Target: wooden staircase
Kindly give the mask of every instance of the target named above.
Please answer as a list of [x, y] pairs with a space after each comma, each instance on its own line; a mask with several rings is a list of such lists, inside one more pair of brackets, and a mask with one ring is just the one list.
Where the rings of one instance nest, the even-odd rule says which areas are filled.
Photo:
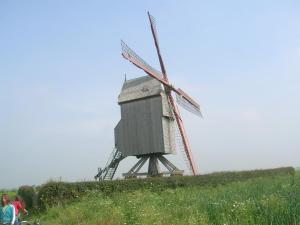
[[120, 151], [117, 150], [117, 148], [114, 148], [110, 156], [104, 169], [98, 168], [98, 172], [96, 176], [95, 175], [95, 179], [100, 181], [107, 180], [112, 180], [114, 176], [118, 166], [121, 160], [125, 158]]

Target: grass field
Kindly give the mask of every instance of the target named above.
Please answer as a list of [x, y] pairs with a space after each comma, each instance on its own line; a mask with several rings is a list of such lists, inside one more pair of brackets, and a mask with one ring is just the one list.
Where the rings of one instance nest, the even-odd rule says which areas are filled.
[[18, 190], [4, 190], [0, 189], [0, 196], [3, 194], [8, 194], [10, 199], [13, 200], [15, 198], [17, 191]]
[[298, 171], [295, 176], [281, 176], [270, 178], [256, 178], [242, 182], [237, 182], [212, 188], [213, 187], [188, 187], [172, 189], [167, 189], [160, 192], [152, 192], [148, 190], [141, 190], [130, 192], [115, 193], [108, 197], [94, 191], [72, 203], [62, 206], [52, 207], [42, 214], [39, 217], [43, 225], [103, 225], [123, 224], [132, 225], [136, 224], [149, 225], [159, 224], [164, 225], [172, 224], [183, 225], [187, 224], [236, 225], [246, 225], [250, 224], [265, 225], [300, 225], [300, 174]]

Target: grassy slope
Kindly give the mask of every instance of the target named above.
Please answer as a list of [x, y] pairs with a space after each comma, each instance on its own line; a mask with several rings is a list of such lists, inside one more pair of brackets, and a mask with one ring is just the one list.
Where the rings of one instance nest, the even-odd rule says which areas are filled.
[[141, 191], [116, 193], [109, 197], [105, 197], [98, 193], [92, 193], [88, 196], [66, 206], [53, 207], [40, 217], [41, 221], [43, 225], [53, 225], [58, 224], [69, 225], [84, 224], [88, 225], [113, 224], [143, 224], [147, 225], [160, 224], [164, 225], [171, 224], [176, 224], [180, 225], [185, 224], [234, 224], [238, 225], [255, 224], [282, 224], [300, 225], [300, 176], [299, 171], [294, 178], [288, 176], [272, 178], [260, 178], [254, 179], [244, 182], [239, 182], [213, 188], [196, 188], [198, 187], [170, 189], [159, 193], [139, 190]]

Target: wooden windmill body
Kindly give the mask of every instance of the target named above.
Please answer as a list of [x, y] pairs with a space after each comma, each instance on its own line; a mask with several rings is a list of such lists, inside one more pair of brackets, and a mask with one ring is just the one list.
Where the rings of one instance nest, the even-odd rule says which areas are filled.
[[[160, 82], [155, 79], [148, 76], [144, 76], [136, 79], [125, 81], [118, 99], [118, 102], [121, 108], [121, 119], [115, 129], [115, 146], [125, 157], [130, 156], [135, 156], [141, 159], [139, 163], [142, 163], [149, 158], [148, 175], [153, 176], [158, 175], [161, 173], [158, 162], [159, 161], [164, 164], [168, 160], [162, 155], [169, 154], [174, 154], [176, 149], [175, 144], [175, 131], [174, 118], [163, 87]], [[144, 175], [133, 170], [131, 173], [123, 174], [126, 176], [131, 176]], [[176, 171], [169, 171], [171, 174], [180, 172], [176, 167]]]
[[[178, 130], [188, 164], [193, 176], [198, 173], [192, 154], [186, 133], [184, 128], [182, 119], [179, 114], [178, 108], [172, 95], [172, 92], [176, 94], [177, 103], [194, 114], [201, 116], [200, 107], [193, 99], [180, 89], [175, 88], [169, 82], [163, 61], [161, 56], [157, 38], [155, 23], [154, 18], [148, 13], [149, 20], [161, 68], [161, 72], [151, 67], [122, 41], [122, 56], [139, 68], [146, 72], [147, 76], [125, 81], [120, 94], [118, 98], [118, 102], [121, 108], [121, 119], [115, 128], [115, 147], [104, 169], [99, 169], [95, 178], [101, 180], [110, 180], [112, 179], [121, 160], [128, 156], [136, 156], [138, 161], [127, 173], [123, 173], [124, 177], [151, 176], [157, 176], [165, 174], [181, 174], [184, 173], [163, 156], [176, 153], [175, 138], [175, 130]], [[149, 159], [148, 171], [143, 173], [139, 172], [142, 167]], [[159, 165], [159, 161], [164, 165], [167, 171], [161, 171]]]

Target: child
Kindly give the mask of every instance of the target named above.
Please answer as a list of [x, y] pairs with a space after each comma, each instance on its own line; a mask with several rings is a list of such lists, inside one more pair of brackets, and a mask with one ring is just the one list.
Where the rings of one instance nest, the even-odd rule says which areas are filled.
[[2, 207], [0, 209], [1, 209], [0, 214], [0, 222], [4, 225], [14, 225], [15, 221], [15, 211], [14, 206], [10, 204], [9, 197], [7, 194], [3, 194], [1, 197], [1, 205]]
[[17, 195], [15, 199], [12, 203], [12, 205], [13, 205], [15, 209], [15, 213], [16, 219], [15, 225], [19, 225], [20, 221], [19, 220], [20, 213], [19, 215], [20, 209], [26, 216], [28, 213], [24, 206], [24, 201], [18, 196]]

